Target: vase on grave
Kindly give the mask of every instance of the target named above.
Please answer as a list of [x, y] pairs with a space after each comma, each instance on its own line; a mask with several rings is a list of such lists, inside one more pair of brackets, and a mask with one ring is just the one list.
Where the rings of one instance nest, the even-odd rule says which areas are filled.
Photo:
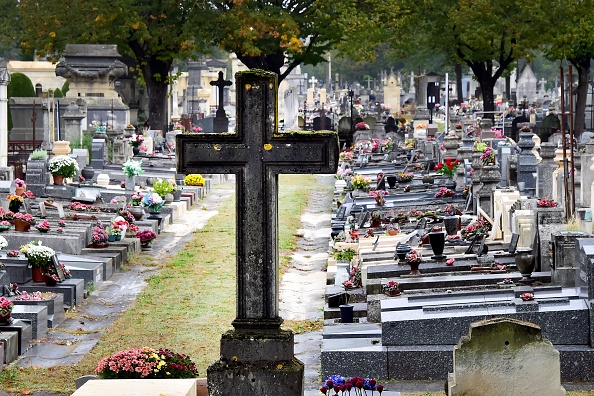
[[19, 219], [14, 219], [13, 222], [15, 227], [15, 231], [24, 232], [28, 232], [30, 229], [31, 224], [27, 221], [26, 221]]
[[70, 143], [69, 141], [54, 141], [52, 149], [52, 153], [57, 156], [60, 155], [67, 155], [71, 152]]
[[445, 244], [445, 234], [442, 230], [436, 231], [429, 232], [429, 242], [434, 254], [431, 258], [435, 260], [444, 260], [447, 256], [443, 255]]
[[127, 176], [125, 182], [125, 189], [128, 191], [133, 191], [135, 190], [136, 182], [136, 176]]
[[139, 155], [140, 151], [140, 148], [137, 146], [133, 146], [132, 150], [134, 155], [135, 156]]
[[11, 324], [13, 319], [11, 318], [12, 309], [2, 309], [4, 310], [0, 310], [0, 324], [7, 325], [7, 324]]
[[397, 180], [397, 177], [394, 175], [387, 175], [386, 178], [389, 188], [395, 188]]
[[459, 216], [445, 216], [443, 220], [444, 221], [444, 225], [447, 235], [456, 235], [459, 228], [460, 219]]
[[136, 221], [138, 221], [142, 219], [144, 215], [144, 211], [142, 207], [140, 206], [130, 206], [128, 209], [128, 210], [134, 217]]
[[533, 254], [531, 248], [517, 248], [516, 252], [515, 261], [517, 267], [519, 271], [522, 275], [522, 279], [518, 282], [524, 284], [529, 284], [535, 281], [531, 276], [531, 275], [534, 270], [535, 266], [535, 262]]
[[398, 259], [400, 264], [404, 263], [405, 262], [407, 253], [411, 251], [412, 249], [411, 245], [407, 244], [399, 244], [396, 249], [396, 255], [395, 260], [396, 258]]
[[401, 293], [402, 292], [398, 289], [394, 290], [386, 292], [386, 296], [387, 295], [391, 297], [399, 296]]
[[420, 275], [419, 266], [420, 266], [420, 262], [414, 261], [407, 261], [408, 266], [409, 265], [411, 270], [409, 274], [412, 275]]
[[64, 183], [64, 177], [65, 176], [61, 175], [52, 174], [54, 183], [54, 185], [63, 185]]
[[445, 182], [445, 187], [453, 191], [455, 191], [456, 187], [456, 180], [452, 177], [448, 177]]
[[176, 202], [180, 202], [182, 194], [182, 192], [181, 188], [178, 187], [173, 193], [173, 201]]
[[169, 204], [173, 202], [174, 200], [173, 194], [169, 193], [167, 194], [165, 194], [165, 196], [163, 198], [166, 204]]
[[346, 305], [341, 305], [339, 306], [341, 315], [341, 323], [353, 323], [353, 316], [354, 306], [349, 304], [344, 304]]
[[15, 187], [15, 195], [20, 196], [24, 195], [25, 189], [24, 187]]
[[87, 165], [82, 169], [81, 174], [87, 181], [91, 181], [94, 175], [94, 168], [89, 165]]

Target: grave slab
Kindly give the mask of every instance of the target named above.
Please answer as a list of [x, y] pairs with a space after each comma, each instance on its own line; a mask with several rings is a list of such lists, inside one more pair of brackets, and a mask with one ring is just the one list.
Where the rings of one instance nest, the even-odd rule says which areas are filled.
[[3, 364], [8, 364], [12, 362], [18, 358], [19, 344], [19, 339], [18, 332], [14, 331], [0, 331], [0, 342], [2, 345], [2, 350]]
[[48, 314], [48, 323], [47, 327], [51, 328], [55, 327], [64, 321], [65, 315], [63, 300], [63, 294], [59, 293], [55, 293], [54, 298], [47, 300], [13, 300], [15, 306], [19, 305], [32, 306], [46, 306]]
[[48, 246], [58, 252], [69, 254], [79, 254], [86, 243], [79, 236], [75, 235], [42, 234], [33, 229], [31, 232], [20, 232], [8, 231], [3, 233], [3, 235], [7, 240], [10, 246], [21, 246], [26, 244], [33, 240], [37, 240], [42, 242], [44, 246]]
[[86, 248], [81, 251], [81, 254], [89, 256], [96, 257], [110, 258], [113, 264], [113, 268], [112, 273], [119, 271], [122, 262], [122, 258], [120, 252], [108, 251], [104, 250], [109, 248], [94, 249], [96, 248]]
[[84, 286], [86, 290], [90, 287], [88, 286], [97, 287], [102, 283], [104, 279], [103, 270], [103, 263], [97, 262], [70, 262], [64, 263], [66, 267], [70, 272], [73, 278], [82, 279], [84, 280]]
[[21, 355], [30, 348], [32, 340], [32, 326], [29, 322], [17, 319], [14, 319], [10, 325], [0, 325], [0, 333], [9, 332], [17, 332], [18, 336], [18, 355]]
[[196, 379], [112, 379], [108, 380], [96, 380], [88, 381], [73, 393], [72, 396], [101, 396], [113, 394], [136, 396], [159, 396], [166, 394], [169, 396], [198, 396], [196, 384]]
[[92, 264], [102, 264], [102, 280], [104, 281], [110, 278], [115, 270], [114, 260], [110, 258], [101, 257], [95, 256], [91, 254], [87, 255], [64, 255], [60, 254], [59, 257], [60, 262], [61, 262], [68, 266], [70, 262], [71, 263], [75, 264], [80, 262]]
[[22, 256], [16, 258], [12, 258], [2, 257], [0, 260], [5, 266], [5, 270], [9, 276], [10, 282], [15, 282], [19, 284], [25, 283], [31, 280], [31, 270], [28, 266], [28, 262], [26, 258]]
[[322, 378], [327, 378], [333, 375], [339, 374], [346, 377], [353, 376], [358, 376], [378, 378], [390, 378], [388, 375], [388, 359], [387, 348], [382, 346], [379, 342], [379, 338], [365, 337], [345, 339], [339, 338], [324, 338], [322, 344], [321, 356], [322, 372]]
[[31, 293], [36, 291], [49, 292], [62, 293], [64, 298], [64, 306], [68, 308], [76, 307], [77, 301], [81, 303], [84, 298], [84, 280], [72, 278], [59, 283], [55, 286], [47, 286], [43, 283], [29, 282], [19, 287], [19, 289]]

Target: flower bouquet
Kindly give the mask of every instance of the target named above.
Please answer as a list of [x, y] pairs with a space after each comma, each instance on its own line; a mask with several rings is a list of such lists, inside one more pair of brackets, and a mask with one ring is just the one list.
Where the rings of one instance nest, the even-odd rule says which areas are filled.
[[551, 199], [551, 200], [545, 198], [541, 198], [537, 203], [537, 207], [544, 208], [548, 208], [557, 207], [558, 205], [558, 203]]
[[56, 156], [51, 159], [48, 164], [48, 171], [53, 175], [62, 176], [66, 178], [71, 178], [75, 176], [79, 170], [78, 164], [76, 160], [68, 156], [60, 155], [61, 156]]
[[439, 164], [435, 165], [434, 170], [439, 174], [445, 175], [451, 178], [456, 174], [457, 167], [459, 166], [460, 162], [458, 159], [453, 160], [452, 158], [446, 158], [445, 162], [440, 162]]
[[348, 161], [353, 159], [353, 155], [352, 151], [341, 151], [339, 155], [339, 159], [343, 161]]
[[407, 149], [414, 149], [416, 144], [414, 139], [413, 138], [405, 140], [404, 144], [404, 148]]
[[97, 225], [93, 227], [93, 232], [92, 236], [93, 244], [98, 247], [107, 243], [109, 238], [109, 237], [106, 231], [103, 227], [102, 225]]
[[27, 225], [32, 225], [36, 223], [32, 215], [25, 213], [15, 213], [13, 217], [14, 222], [15, 220], [15, 226], [17, 221], [23, 222], [29, 224]]
[[374, 198], [378, 206], [383, 206], [385, 203], [385, 196], [389, 194], [387, 191], [383, 190], [373, 190], [369, 192], [369, 196]]
[[464, 239], [468, 240], [477, 235], [482, 234], [486, 234], [491, 231], [492, 227], [491, 223], [490, 223], [485, 219], [480, 217], [462, 229], [461, 234]]
[[26, 182], [19, 178], [16, 178], [14, 181], [16, 189], [17, 188], [27, 189], [26, 188]]
[[370, 129], [369, 125], [364, 122], [360, 122], [356, 124], [355, 125], [355, 130], [368, 130]]
[[9, 202], [8, 207], [10, 211], [14, 212], [18, 212], [23, 203], [23, 197], [19, 195], [8, 194], [7, 198]]
[[40, 223], [41, 224], [36, 225], [36, 229], [41, 232], [43, 233], [48, 232], [50, 231], [51, 227], [48, 221], [46, 220], [45, 220]]
[[398, 173], [396, 176], [397, 181], [400, 182], [408, 182], [414, 179], [414, 174], [412, 173]]
[[365, 190], [368, 188], [371, 183], [371, 179], [363, 176], [359, 174], [355, 176], [351, 176], [351, 183], [354, 189], [358, 189]]
[[158, 179], [153, 182], [153, 188], [156, 193], [160, 196], [163, 197], [168, 194], [172, 193], [174, 190], [172, 185], [168, 180], [162, 179]]
[[134, 134], [127, 140], [129, 140], [129, 144], [133, 147], [138, 147], [143, 143], [145, 139], [143, 135], [138, 134]]
[[203, 129], [199, 126], [196, 126], [192, 127], [191, 131], [194, 133], [198, 133], [202, 132]]
[[10, 317], [14, 305], [13, 301], [10, 300], [4, 297], [0, 297], [0, 317], [2, 317], [0, 321], [6, 323]]
[[142, 205], [143, 197], [142, 193], [138, 192], [137, 193], [133, 193], [131, 196], [131, 199], [129, 203], [132, 206], [140, 206]]
[[150, 211], [148, 212], [157, 213], [163, 208], [164, 204], [164, 200], [157, 194], [153, 193], [148, 193], [150, 194], [146, 194], [143, 198], [143, 205]]
[[395, 215], [393, 219], [395, 223], [404, 223], [409, 221], [409, 218], [407, 214], [405, 213], [400, 212]]
[[205, 184], [205, 180], [201, 174], [188, 174], [184, 179], [184, 185], [189, 186], [204, 186]]
[[3, 220], [4, 221], [0, 221], [0, 232], [3, 231], [9, 230], [11, 227], [11, 223], [7, 221]]
[[386, 139], [384, 139], [380, 141], [380, 147], [382, 152], [388, 153], [392, 151], [394, 147], [394, 144], [391, 138], [389, 137]]
[[18, 250], [10, 250], [6, 252], [7, 257], [19, 257], [20, 255], [20, 251]]
[[138, 176], [143, 174], [142, 164], [142, 160], [134, 161], [136, 160], [128, 159], [123, 165], [122, 169], [125, 176], [127, 177], [131, 177]]
[[494, 150], [490, 147], [486, 147], [484, 151], [481, 155], [480, 158], [482, 161], [484, 165], [494, 165], [495, 163], [495, 155]]
[[443, 187], [439, 189], [439, 191], [435, 193], [434, 197], [438, 198], [442, 198], [453, 197], [455, 194], [455, 192], [447, 188]]
[[66, 227], [67, 223], [65, 221], [61, 220], [59, 222], [58, 220], [58, 225], [61, 227]]
[[136, 233], [135, 237], [140, 239], [140, 242], [142, 246], [147, 247], [157, 238], [157, 236], [153, 231], [149, 230], [143, 230]]
[[50, 261], [55, 254], [55, 251], [49, 247], [43, 246], [41, 241], [32, 241], [25, 245], [21, 246], [20, 250], [27, 258], [30, 265], [34, 268], [39, 268], [43, 270], [48, 266]]
[[376, 380], [372, 378], [365, 378], [359, 377], [345, 378], [338, 375], [332, 375], [325, 381], [324, 385], [320, 388], [320, 392], [325, 395], [330, 395], [332, 390], [337, 396], [340, 391], [344, 396], [346, 391], [350, 395], [352, 389], [355, 396], [362, 396], [373, 395], [376, 391], [380, 396], [384, 389], [384, 385], [378, 384]]
[[398, 282], [394, 281], [395, 280], [390, 280], [383, 286], [383, 290], [387, 295], [392, 296], [396, 296], [400, 294], [401, 293], [400, 291]]
[[104, 379], [138, 379], [142, 378], [161, 379], [171, 379], [196, 378], [199, 374], [192, 360], [186, 355], [174, 352], [165, 348], [155, 349], [146, 347], [142, 349], [131, 349], [117, 352], [110, 356], [101, 360], [95, 369], [95, 373], [100, 377]]

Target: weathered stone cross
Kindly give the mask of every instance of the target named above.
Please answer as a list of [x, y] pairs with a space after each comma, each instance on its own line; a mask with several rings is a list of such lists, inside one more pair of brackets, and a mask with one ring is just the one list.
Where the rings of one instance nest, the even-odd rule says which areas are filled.
[[[335, 173], [338, 162], [338, 142], [335, 132], [313, 132], [277, 133], [277, 77], [275, 73], [253, 70], [236, 74], [237, 98], [237, 132], [221, 134], [177, 135], [178, 159], [177, 169], [181, 173], [231, 173], [236, 175], [237, 207], [237, 315], [233, 322], [234, 330], [223, 335], [221, 342], [221, 359], [208, 369], [209, 394], [232, 394], [269, 395], [284, 389], [285, 393], [293, 395], [302, 394], [303, 365], [293, 357], [293, 333], [279, 329], [283, 319], [279, 317], [278, 298], [278, 173], [292, 174]], [[238, 370], [243, 365], [245, 370]]]
[[224, 80], [222, 71], [218, 71], [218, 79], [215, 81], [211, 81], [210, 84], [212, 86], [217, 86], [218, 90], [218, 107], [216, 113], [216, 117], [226, 117], [224, 106], [224, 86], [232, 86], [232, 81]]

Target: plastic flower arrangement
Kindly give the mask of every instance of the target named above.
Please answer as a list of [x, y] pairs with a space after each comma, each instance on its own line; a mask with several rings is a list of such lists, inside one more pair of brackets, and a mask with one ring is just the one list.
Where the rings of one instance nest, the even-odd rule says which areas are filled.
[[439, 174], [445, 175], [449, 177], [453, 177], [455, 174], [460, 162], [458, 159], [453, 160], [452, 158], [446, 158], [445, 162], [440, 162], [439, 164], [435, 165], [434, 170]]
[[62, 234], [64, 231], [65, 230], [61, 227], [58, 227], [56, 230], [57, 233]]
[[121, 210], [121, 209], [117, 212], [119, 216], [120, 216], [129, 224], [127, 225], [133, 224], [135, 221], [135, 219], [131, 212], [130, 212], [127, 210]]
[[15, 213], [12, 219], [24, 221], [30, 224], [34, 224], [35, 222], [34, 217], [33, 219], [32, 215], [24, 213]]
[[14, 179], [15, 187], [21, 188], [25, 188], [26, 190], [26, 182], [19, 178]]
[[452, 266], [454, 264], [455, 260], [454, 258], [451, 258], [447, 260], [446, 263], [447, 266]]
[[534, 294], [530, 293], [524, 293], [520, 295], [520, 298], [524, 301], [529, 301], [534, 300], [535, 297]]
[[106, 131], [106, 127], [102, 122], [95, 120], [93, 120], [88, 126], [94, 129], [98, 132], [104, 132]]
[[439, 191], [435, 193], [434, 197], [436, 198], [440, 198], [440, 197], [444, 198], [449, 197], [453, 197], [455, 194], [455, 192], [447, 188], [443, 187], [439, 189]]
[[383, 291], [387, 293], [394, 293], [399, 291], [399, 283], [393, 280], [389, 280], [383, 287]]
[[200, 174], [188, 174], [184, 179], [184, 185], [189, 186], [203, 186], [205, 185], [205, 181], [202, 175]]
[[398, 173], [396, 176], [398, 181], [405, 182], [413, 180], [414, 176], [414, 174], [412, 173]]
[[484, 165], [490, 165], [495, 164], [495, 154], [494, 150], [490, 147], [486, 147], [484, 151], [481, 155], [480, 158], [482, 161]]
[[427, 125], [425, 124], [419, 124], [414, 128], [417, 129], [427, 129]]
[[129, 144], [134, 147], [138, 147], [139, 146], [143, 143], [145, 139], [143, 135], [137, 134], [133, 134], [129, 139]]
[[338, 168], [336, 173], [335, 178], [339, 180], [344, 180], [352, 174], [352, 170], [349, 168], [346, 169]]
[[376, 391], [380, 396], [384, 389], [384, 385], [378, 384], [376, 380], [372, 378], [367, 378], [357, 377], [345, 378], [338, 375], [332, 375], [325, 381], [324, 385], [320, 388], [320, 392], [325, 395], [330, 395], [332, 390], [336, 396], [340, 391], [342, 395], [350, 394], [352, 390], [355, 396], [361, 396], [374, 395]]
[[58, 224], [60, 227], [64, 227], [68, 224], [65, 221], [61, 220], [59, 222], [58, 220]]
[[376, 203], [380, 206], [382, 206], [385, 204], [385, 200], [384, 196], [389, 195], [388, 191], [382, 190], [373, 190], [369, 192], [369, 196], [374, 198]]
[[369, 125], [364, 122], [360, 122], [356, 124], [355, 125], [355, 130], [368, 130], [370, 129]]
[[173, 188], [171, 184], [168, 180], [162, 179], [158, 179], [153, 182], [153, 186], [152, 186], [155, 192], [162, 197], [173, 192]]
[[528, 126], [525, 125], [521, 127], [520, 130], [522, 132], [531, 132], [531, 128]]
[[443, 210], [447, 215], [451, 216], [460, 215], [462, 214], [461, 211], [452, 205], [446, 205]]
[[123, 165], [122, 169], [125, 176], [127, 177], [131, 177], [138, 176], [143, 174], [142, 164], [142, 160], [140, 160], [136, 161], [132, 159], [128, 159]]
[[10, 211], [17, 212], [19, 211], [21, 206], [23, 203], [23, 197], [18, 195], [8, 194], [7, 198], [9, 202], [8, 207]]
[[100, 377], [104, 379], [138, 379], [142, 378], [157, 379], [170, 379], [195, 378], [199, 376], [196, 366], [188, 356], [164, 348], [156, 349], [146, 347], [142, 349], [131, 349], [117, 352], [110, 356], [101, 360], [95, 369], [95, 373]]
[[413, 139], [406, 139], [404, 143], [406, 149], [414, 149], [415, 147], [415, 140]]
[[351, 176], [351, 183], [353, 187], [353, 188], [357, 189], [366, 190], [369, 186], [371, 183], [371, 179], [363, 176], [359, 174], [355, 176]]
[[157, 237], [157, 236], [153, 231], [149, 230], [143, 230], [136, 233], [135, 237], [140, 239], [141, 246], [142, 245], [146, 246], [148, 245], [154, 241]]
[[69, 204], [68, 208], [71, 210], [83, 212], [90, 211], [99, 211], [98, 207], [93, 205], [89, 205], [79, 202], [74, 202], [70, 204]]
[[406, 254], [406, 262], [410, 264], [411, 263], [420, 263], [422, 260], [422, 256], [414, 249], [413, 249]]
[[346, 280], [342, 282], [343, 287], [347, 290], [355, 288], [355, 286], [353, 282], [349, 280]]
[[486, 234], [491, 231], [492, 225], [485, 219], [480, 217], [462, 229], [461, 234], [465, 239], [469, 239], [474, 236], [480, 234]]
[[36, 301], [49, 300], [53, 299], [56, 295], [55, 293], [49, 292], [45, 292], [37, 291], [30, 293], [26, 291], [22, 291], [20, 295], [15, 296], [15, 300], [24, 301]]
[[198, 126], [195, 126], [191, 129], [193, 133], [198, 133], [202, 132], [203, 129], [202, 128]]
[[482, 142], [479, 140], [478, 140], [474, 143], [473, 147], [473, 151], [476, 152], [484, 152], [488, 146], [483, 142]]
[[541, 198], [537, 203], [537, 207], [545, 208], [556, 207], [558, 206], [558, 203], [551, 199], [551, 200], [545, 198]]
[[109, 237], [106, 231], [102, 226], [98, 225], [97, 225], [93, 227], [93, 232], [92, 239], [94, 243], [104, 243], [108, 241]]
[[4, 297], [0, 297], [0, 315], [1, 313], [3, 317], [11, 313], [14, 306], [14, 303], [10, 300]]
[[408, 214], [410, 217], [414, 217], [421, 218], [423, 216], [423, 212], [419, 210], [413, 209], [411, 210], [410, 210]]
[[20, 247], [21, 252], [27, 257], [28, 261], [34, 268], [38, 268], [43, 269], [47, 267], [51, 258], [55, 255], [55, 251], [51, 248], [42, 245], [42, 241], [32, 241], [27, 244]]
[[8, 258], [9, 257], [19, 257], [20, 255], [20, 251], [18, 250], [10, 250], [6, 252]]
[[138, 192], [137, 193], [133, 193], [131, 196], [130, 203], [131, 206], [138, 206], [142, 205], [143, 195], [142, 193]]
[[109, 227], [108, 231], [108, 235], [117, 236], [124, 234], [127, 229], [128, 225], [128, 222], [124, 220], [124, 218], [120, 216], [116, 216]]
[[41, 224], [36, 225], [36, 229], [37, 229], [42, 232], [46, 232], [50, 230], [51, 228], [50, 223], [46, 220], [45, 220], [40, 223]]
[[147, 207], [151, 212], [156, 212], [160, 210], [161, 210], [164, 205], [164, 201], [158, 194], [150, 193], [146, 194], [143, 198], [143, 205]]
[[495, 135], [495, 138], [500, 139], [500, 138], [504, 138], [505, 136], [502, 130], [498, 128], [491, 128], [491, 133], [492, 131]]
[[12, 225], [9, 221], [3, 220], [4, 221], [0, 221], [0, 230], [6, 230], [10, 229]]
[[78, 172], [79, 168], [78, 164], [76, 160], [68, 156], [60, 155], [61, 156], [56, 156], [51, 159], [48, 164], [48, 170], [51, 174], [56, 175], [63, 176], [67, 178], [71, 178], [75, 176]]
[[8, 246], [8, 242], [7, 241], [3, 236], [0, 236], [0, 250]]

